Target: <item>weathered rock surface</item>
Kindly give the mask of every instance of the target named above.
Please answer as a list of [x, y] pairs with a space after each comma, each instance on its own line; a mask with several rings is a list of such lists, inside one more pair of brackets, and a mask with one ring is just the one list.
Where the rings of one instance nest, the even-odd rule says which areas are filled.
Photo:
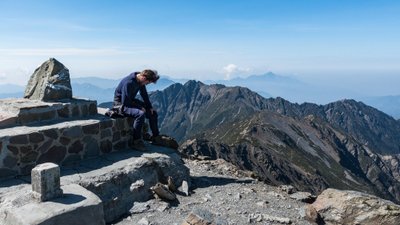
[[400, 205], [397, 205], [389, 201], [381, 199], [375, 196], [353, 191], [344, 191], [333, 189], [327, 189], [321, 193], [313, 204], [307, 206], [306, 213], [308, 215], [308, 219], [316, 223], [331, 225], [348, 224], [353, 224], [374, 225], [378, 224], [383, 225], [390, 225], [399, 224], [400, 218]]
[[0, 224], [7, 225], [37, 225], [35, 224], [48, 225], [54, 224], [61, 225], [79, 224], [92, 225], [100, 225], [105, 224], [102, 202], [97, 196], [84, 188], [76, 184], [71, 184], [63, 187], [64, 195], [61, 197], [48, 201], [39, 203], [32, 199], [30, 188], [26, 186], [19, 190], [12, 192], [7, 192], [7, 194], [1, 196], [0, 219]]
[[[134, 205], [134, 203], [145, 202], [153, 198], [150, 188], [159, 182], [166, 183], [168, 177], [172, 177], [174, 184], [181, 185], [183, 180], [189, 180], [189, 170], [184, 164], [177, 152], [174, 150], [157, 146], [147, 145], [148, 152], [141, 152], [132, 150], [128, 150], [110, 153], [96, 158], [84, 160], [72, 165], [61, 167], [61, 187], [64, 192], [64, 197], [66, 192], [65, 187], [72, 184], [78, 184], [89, 192], [93, 193], [101, 200], [102, 208], [104, 212], [104, 221], [108, 223], [114, 221], [127, 214]], [[0, 186], [0, 224], [10, 224], [4, 222], [8, 218], [6, 213], [17, 209], [9, 202], [16, 202], [15, 199], [19, 196], [26, 196], [29, 194], [31, 185], [27, 184], [15, 185], [16, 181], [8, 180], [2, 182]], [[21, 202], [20, 207], [25, 205], [24, 201], [17, 200], [17, 202]], [[84, 223], [70, 223], [73, 224], [86, 224]], [[10, 193], [15, 193], [11, 197]], [[21, 215], [19, 210], [17, 215]]]
[[206, 210], [196, 210], [195, 212], [191, 212], [185, 220], [181, 225], [217, 225], [228, 224], [224, 221], [219, 221], [213, 222], [216, 220], [218, 220], [219, 219], [214, 217], [216, 216], [212, 213]]
[[121, 221], [114, 224], [119, 225], [129, 225], [138, 224], [138, 221], [146, 221], [148, 225], [182, 225], [193, 224], [198, 225], [202, 224], [229, 225], [237, 225], [252, 224], [256, 225], [277, 224], [311, 225], [301, 216], [300, 211], [306, 204], [306, 203], [291, 199], [287, 193], [282, 191], [277, 187], [271, 186], [248, 177], [248, 172], [239, 170], [231, 164], [223, 160], [205, 160], [201, 161], [184, 159], [185, 163], [190, 169], [192, 181], [191, 195], [187, 196], [181, 193], [177, 193], [177, 202], [168, 202], [154, 199], [144, 203], [136, 204], [131, 214]]
[[[189, 170], [184, 165], [180, 157], [175, 151], [165, 148], [152, 146], [148, 145], [149, 152], [143, 153], [136, 151], [131, 151], [104, 155], [102, 161], [88, 162], [80, 165], [83, 167], [75, 167], [71, 168], [73, 175], [62, 177], [61, 184], [77, 183], [99, 196], [103, 203], [106, 222], [112, 222], [128, 212], [133, 206], [134, 202], [142, 202], [154, 198], [150, 188], [159, 182], [166, 183], [168, 176], [171, 176], [176, 184], [181, 184], [183, 180], [189, 180]], [[88, 167], [94, 167], [99, 169], [88, 171]]]
[[45, 62], [38, 68], [34, 72], [31, 76], [27, 86], [24, 94], [24, 98], [28, 98], [34, 100], [51, 101], [55, 101], [72, 98], [72, 90], [69, 71], [65, 66], [54, 58], [50, 58], [49, 60]]

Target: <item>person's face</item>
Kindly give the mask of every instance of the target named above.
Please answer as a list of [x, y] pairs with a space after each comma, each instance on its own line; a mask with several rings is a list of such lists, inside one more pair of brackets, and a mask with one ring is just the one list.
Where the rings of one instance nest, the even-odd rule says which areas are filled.
[[146, 85], [152, 83], [150, 81], [146, 79], [147, 78], [143, 76], [139, 76], [139, 79], [140, 85], [144, 86], [142, 85]]

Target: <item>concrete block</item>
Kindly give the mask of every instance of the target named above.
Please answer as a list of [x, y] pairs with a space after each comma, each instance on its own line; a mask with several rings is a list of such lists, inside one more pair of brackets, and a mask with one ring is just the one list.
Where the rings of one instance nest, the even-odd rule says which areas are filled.
[[62, 190], [60, 187], [60, 170], [59, 166], [53, 163], [45, 163], [37, 165], [31, 172], [32, 186], [32, 193], [34, 197], [40, 201], [45, 201], [62, 196]]

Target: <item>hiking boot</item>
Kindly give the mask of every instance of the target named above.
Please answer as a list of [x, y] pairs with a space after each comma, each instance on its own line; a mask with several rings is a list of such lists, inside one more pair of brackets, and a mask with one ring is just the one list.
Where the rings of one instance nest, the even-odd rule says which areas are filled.
[[147, 133], [143, 133], [143, 139], [147, 141], [152, 141], [152, 137], [153, 138], [151, 134]]
[[171, 137], [164, 135], [157, 135], [159, 136], [154, 136], [151, 138], [152, 142], [151, 143], [155, 145], [158, 145], [175, 149], [178, 149], [179, 146], [175, 139], [174, 139]]
[[133, 143], [132, 148], [133, 148], [140, 151], [146, 151], [146, 147], [144, 141], [141, 139], [136, 139], [138, 140], [134, 140]]

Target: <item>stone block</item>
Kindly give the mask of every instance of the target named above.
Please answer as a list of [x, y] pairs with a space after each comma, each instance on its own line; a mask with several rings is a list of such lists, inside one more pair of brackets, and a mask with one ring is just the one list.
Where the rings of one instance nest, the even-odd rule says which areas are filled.
[[92, 124], [85, 126], [82, 127], [83, 133], [86, 134], [98, 134], [99, 132], [99, 124], [95, 123], [97, 124]]
[[63, 160], [66, 155], [67, 151], [66, 147], [62, 146], [52, 146], [47, 152], [41, 155], [37, 161], [37, 163], [51, 162], [60, 164]]
[[32, 183], [32, 192], [34, 197], [40, 201], [47, 201], [52, 199], [57, 198], [62, 196], [62, 191], [60, 188], [60, 170], [59, 166], [53, 163], [45, 163], [38, 165], [32, 169], [31, 175]]
[[103, 129], [105, 130], [101, 130], [100, 138], [103, 139], [112, 137], [112, 133], [111, 129]]
[[74, 105], [72, 109], [72, 116], [74, 117], [78, 117], [80, 115], [79, 106], [75, 105]]
[[45, 142], [39, 147], [38, 146], [37, 152], [41, 153], [40, 154], [44, 153], [52, 146], [53, 140], [51, 139]]
[[34, 148], [30, 145], [25, 145], [27, 146], [22, 146], [20, 147], [20, 151], [22, 154], [26, 154], [32, 151], [33, 149]]
[[81, 112], [83, 117], [90, 115], [89, 114], [89, 112], [88, 105], [84, 104], [85, 105], [81, 105]]
[[24, 135], [13, 136], [10, 138], [9, 143], [12, 144], [28, 144], [28, 139], [27, 135], [23, 134]]
[[38, 202], [31, 201], [19, 207], [15, 206], [6, 210], [7, 216], [5, 219], [5, 224], [22, 225], [51, 225], [55, 224], [60, 225], [81, 224], [88, 225], [105, 225], [103, 207], [101, 200], [94, 194], [82, 187], [76, 184], [71, 184], [62, 187], [64, 191], [64, 195], [51, 201], [43, 202], [38, 203]]
[[91, 136], [87, 136], [83, 138], [83, 140], [85, 148], [85, 152], [84, 157], [89, 157], [98, 156], [100, 153], [100, 149], [99, 144], [97, 140]]
[[93, 101], [89, 106], [89, 115], [94, 115], [98, 113], [97, 108], [97, 101]]
[[33, 151], [30, 152], [22, 157], [21, 159], [21, 163], [31, 163], [36, 162], [36, 161], [38, 154], [37, 152]]
[[82, 129], [83, 128], [75, 126], [77, 127], [72, 127], [64, 130], [63, 135], [63, 136], [71, 138], [77, 138], [82, 137]]
[[57, 116], [56, 111], [47, 111], [49, 112], [44, 112], [40, 114], [40, 120], [43, 121], [50, 120], [54, 120], [56, 117]]
[[121, 139], [121, 135], [120, 131], [117, 131], [113, 133], [113, 137], [112, 141], [115, 142], [122, 140]]
[[80, 140], [78, 140], [74, 142], [68, 149], [68, 153], [78, 153], [82, 151], [83, 149], [83, 145]]
[[70, 114], [69, 107], [70, 106], [66, 105], [65, 106], [58, 110], [57, 111], [58, 117], [61, 118], [68, 118]]
[[11, 145], [7, 145], [8, 150], [14, 154], [14, 155], [18, 155], [19, 153], [19, 149], [15, 146]]
[[71, 141], [71, 139], [66, 137], [60, 137], [59, 141], [62, 145], [67, 146]]
[[104, 153], [108, 153], [112, 151], [112, 145], [111, 141], [107, 140], [103, 141], [101, 141], [100, 146], [101, 152]]
[[23, 113], [18, 115], [18, 119], [17, 120], [19, 124], [25, 124], [29, 123], [33, 121], [39, 121], [41, 120], [40, 115], [40, 114], [35, 113], [29, 114]]
[[58, 137], [59, 136], [57, 131], [53, 129], [49, 129], [51, 130], [45, 130], [43, 131], [44, 135], [52, 139], [57, 139]]
[[3, 160], [3, 164], [6, 168], [10, 168], [11, 169], [15, 167], [17, 165], [18, 159], [9, 155], [7, 155]]
[[29, 139], [30, 143], [39, 143], [43, 141], [44, 139], [44, 138], [43, 134], [36, 132], [34, 133], [29, 134]]
[[100, 129], [102, 129], [109, 128], [113, 126], [113, 121], [110, 119], [106, 120], [104, 120], [100, 122]]

